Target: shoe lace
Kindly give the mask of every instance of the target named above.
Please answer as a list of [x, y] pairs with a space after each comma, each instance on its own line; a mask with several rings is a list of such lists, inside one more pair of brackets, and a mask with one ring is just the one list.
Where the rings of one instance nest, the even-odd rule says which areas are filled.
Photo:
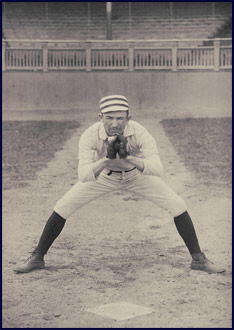
[[31, 254], [25, 261], [26, 264], [29, 260], [30, 262], [30, 260], [33, 256], [33, 254]]
[[214, 264], [214, 263], [210, 261], [206, 256], [205, 259], [212, 264]]
[[201, 262], [202, 260], [203, 264], [206, 260], [207, 261], [212, 264], [215, 264], [209, 260], [205, 255], [206, 254], [202, 253], [203, 259], [201, 260], [197, 260]]
[[204, 258], [203, 263], [207, 262], [206, 261], [214, 265], [215, 264], [211, 261], [204, 255]]
[[40, 253], [37, 249], [33, 249], [35, 250], [29, 252], [30, 254], [30, 255], [26, 260], [25, 262], [27, 262], [31, 259], [33, 259], [31, 258], [37, 255], [40, 255]]

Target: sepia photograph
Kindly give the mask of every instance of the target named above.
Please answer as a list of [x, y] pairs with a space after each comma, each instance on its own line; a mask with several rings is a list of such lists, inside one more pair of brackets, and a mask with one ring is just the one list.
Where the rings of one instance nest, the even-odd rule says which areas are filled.
[[84, 2], [74, 1], [26, 2], [2, 1], [2, 328], [232, 328], [232, 2]]

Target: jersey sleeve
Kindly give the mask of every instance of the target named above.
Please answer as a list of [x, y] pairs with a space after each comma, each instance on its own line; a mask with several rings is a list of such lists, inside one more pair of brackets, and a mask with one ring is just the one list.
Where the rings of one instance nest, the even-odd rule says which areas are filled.
[[144, 167], [143, 174], [161, 176], [163, 173], [163, 166], [158, 153], [158, 148], [155, 140], [151, 134], [145, 129], [141, 135], [139, 139], [139, 144], [141, 152], [143, 156], [144, 162]]
[[92, 165], [95, 161], [95, 144], [94, 135], [93, 137], [87, 129], [81, 136], [78, 145], [78, 179], [83, 182], [94, 181], [96, 180], [95, 176], [92, 169]]

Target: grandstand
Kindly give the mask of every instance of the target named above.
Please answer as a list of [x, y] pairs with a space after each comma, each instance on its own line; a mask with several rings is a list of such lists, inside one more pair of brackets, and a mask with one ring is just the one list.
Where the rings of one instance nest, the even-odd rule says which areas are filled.
[[[222, 27], [230, 27], [230, 23], [232, 12], [232, 2], [112, 2], [112, 40], [159, 39], [180, 39], [197, 38], [204, 39], [215, 36], [218, 32], [223, 31]], [[106, 2], [3, 2], [3, 8], [2, 26], [5, 39], [11, 39], [68, 40], [106, 40]], [[231, 37], [231, 28], [227, 28], [223, 36], [221, 37]]]
[[56, 116], [62, 114], [67, 118], [68, 114], [77, 116], [77, 106], [82, 111], [90, 111], [96, 107], [96, 100], [107, 93], [126, 94], [134, 108], [177, 112], [191, 115], [194, 107], [204, 115], [209, 114], [210, 109], [215, 112], [229, 113], [232, 101], [231, 85], [232, 69], [232, 2], [112, 2], [111, 29], [112, 40], [107, 40], [107, 15], [105, 2], [4, 2], [2, 22], [3, 34], [2, 51], [3, 93], [3, 114], [9, 118], [17, 118], [28, 112], [39, 112], [44, 119], [46, 113]]

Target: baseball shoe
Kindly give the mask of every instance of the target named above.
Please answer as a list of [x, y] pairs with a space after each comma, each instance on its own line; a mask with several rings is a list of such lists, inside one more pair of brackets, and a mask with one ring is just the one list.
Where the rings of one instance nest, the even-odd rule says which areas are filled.
[[203, 271], [209, 273], [222, 273], [226, 271], [225, 269], [216, 267], [212, 262], [207, 259], [204, 253], [196, 253], [192, 255], [192, 260], [190, 268], [194, 270], [198, 270]]
[[45, 264], [43, 255], [37, 252], [33, 252], [31, 256], [22, 264], [24, 265], [18, 266], [15, 270], [14, 268], [14, 272], [19, 273], [28, 273], [32, 271], [32, 270], [41, 269], [45, 268]]

